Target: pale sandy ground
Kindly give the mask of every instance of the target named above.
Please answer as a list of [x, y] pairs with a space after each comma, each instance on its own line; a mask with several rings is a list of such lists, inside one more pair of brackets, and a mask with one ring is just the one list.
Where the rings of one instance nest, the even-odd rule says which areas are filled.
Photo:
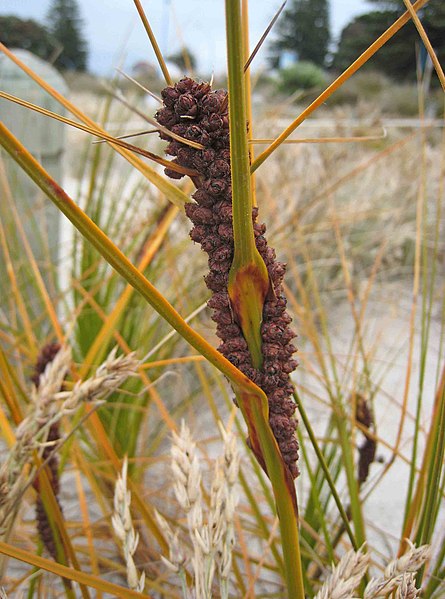
[[[412, 303], [411, 284], [398, 282], [385, 285], [384, 289], [376, 290], [368, 306], [363, 334], [364, 350], [373, 354], [370, 363], [372, 383], [379, 386], [374, 405], [378, 436], [383, 440], [378, 444], [377, 456], [383, 460], [382, 464], [376, 463], [372, 466], [367, 487], [378, 478], [392, 455], [399, 425], [404, 393], [409, 352], [409, 321]], [[363, 510], [367, 522], [370, 544], [387, 555], [394, 555], [401, 532], [409, 472], [408, 464], [399, 456], [390, 469], [366, 501]], [[439, 351], [441, 342], [439, 313], [437, 308], [431, 324], [428, 345], [428, 355], [425, 366], [421, 421], [427, 428], [430, 421], [436, 388]], [[413, 349], [412, 372], [408, 395], [408, 412], [400, 445], [400, 454], [409, 460], [411, 456], [414, 425], [413, 418], [416, 410], [420, 367], [420, 299], [416, 321]], [[348, 303], [344, 301], [331, 309], [329, 314], [330, 332], [334, 353], [346, 363], [354, 330], [354, 323]], [[323, 432], [326, 419], [323, 406], [316, 402], [306, 401], [306, 406], [314, 426], [319, 433]], [[305, 372], [304, 367], [296, 371], [301, 383], [316, 390], [312, 377]], [[443, 510], [436, 530], [443, 530], [445, 525], [445, 514]], [[418, 462], [422, 461], [423, 437], [421, 437]], [[346, 396], [350, 389], [344, 388]]]

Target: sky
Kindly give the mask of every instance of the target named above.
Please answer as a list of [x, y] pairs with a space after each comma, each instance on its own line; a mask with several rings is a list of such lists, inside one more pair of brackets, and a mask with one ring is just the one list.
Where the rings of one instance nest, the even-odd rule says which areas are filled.
[[[176, 51], [185, 44], [196, 56], [200, 73], [204, 75], [225, 71], [224, 0], [142, 0], [143, 6], [163, 52], [167, 55]], [[106, 75], [112, 74], [115, 66], [121, 64], [124, 56], [123, 68], [130, 71], [132, 65], [141, 60], [156, 61], [132, 0], [77, 0], [84, 22], [84, 34], [89, 44], [89, 69], [97, 74]], [[283, 0], [250, 0], [250, 41], [253, 48]], [[367, 11], [371, 7], [366, 0], [330, 0], [332, 35], [338, 36], [342, 28], [356, 15]], [[13, 14], [22, 18], [31, 18], [43, 23], [51, 0], [0, 0], [0, 15]], [[264, 49], [255, 59], [256, 67], [264, 66], [266, 53]]]

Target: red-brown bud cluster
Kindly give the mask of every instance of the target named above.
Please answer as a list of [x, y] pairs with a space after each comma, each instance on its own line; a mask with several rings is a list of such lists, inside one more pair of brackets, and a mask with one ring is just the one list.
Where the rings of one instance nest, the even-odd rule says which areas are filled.
[[373, 411], [367, 399], [359, 393], [355, 395], [356, 403], [356, 410], [355, 417], [357, 422], [361, 424], [364, 428], [362, 432], [365, 438], [363, 442], [359, 447], [358, 474], [358, 480], [360, 485], [366, 482], [369, 475], [370, 467], [374, 461], [376, 456], [377, 444], [374, 432], [375, 424]]
[[[57, 561], [57, 555], [56, 546], [51, 526], [46, 513], [40, 494], [39, 478], [36, 478], [33, 485], [38, 493], [36, 501], [36, 521], [38, 534], [49, 554]], [[46, 462], [47, 472], [49, 476], [52, 489], [61, 510], [58, 497], [60, 490], [60, 481], [58, 472], [59, 462], [58, 457], [54, 452], [54, 448], [51, 444], [44, 448], [41, 458], [42, 462]], [[46, 366], [53, 361], [60, 348], [59, 343], [51, 343], [44, 346], [41, 350], [38, 356], [31, 379], [35, 386], [39, 388], [40, 375], [44, 373]], [[57, 422], [51, 426], [48, 433], [47, 442], [57, 442], [60, 437], [59, 423]]]
[[[230, 148], [227, 92], [223, 90], [213, 91], [208, 83], [199, 83], [189, 78], [184, 78], [174, 86], [165, 88], [162, 92], [164, 106], [156, 115], [157, 122], [188, 140], [198, 141], [205, 147], [200, 151], [176, 140], [170, 139], [166, 133], [160, 133], [161, 138], [170, 141], [165, 152], [174, 157], [178, 164], [196, 169], [201, 174], [194, 179], [197, 189], [193, 196], [196, 203], [187, 204], [184, 210], [194, 225], [190, 234], [193, 241], [197, 242], [208, 255], [209, 273], [205, 278], [206, 284], [213, 294], [208, 303], [217, 326], [217, 335], [223, 341], [218, 349], [221, 353], [264, 390], [268, 398], [270, 425], [285, 461], [293, 477], [297, 476], [298, 443], [295, 435], [296, 423], [294, 416], [296, 406], [291, 396], [293, 389], [288, 376], [298, 364], [292, 358], [295, 348], [290, 341], [296, 336], [289, 326], [291, 319], [286, 310], [286, 300], [283, 293], [282, 282], [286, 265], [276, 261], [274, 250], [268, 246], [264, 235], [266, 226], [256, 222], [258, 210], [253, 209], [252, 218], [257, 248], [267, 267], [273, 292], [266, 300], [263, 311], [262, 336], [263, 368], [259, 370], [253, 368], [248, 347], [240, 328], [234, 319], [227, 289], [229, 271], [233, 260], [232, 197], [230, 165]], [[181, 174], [166, 170], [166, 174], [181, 179]]]

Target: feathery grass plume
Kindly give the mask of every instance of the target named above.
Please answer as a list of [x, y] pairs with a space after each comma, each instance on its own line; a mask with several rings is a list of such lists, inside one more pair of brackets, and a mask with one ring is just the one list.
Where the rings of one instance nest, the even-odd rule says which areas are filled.
[[18, 426], [16, 434], [16, 443], [11, 449], [6, 460], [0, 468], [0, 536], [5, 533], [14, 516], [17, 503], [27, 486], [35, 477], [35, 470], [25, 474], [25, 465], [32, 463], [33, 451], [41, 452], [47, 444], [53, 446], [54, 442], [47, 441], [50, 428], [63, 417], [76, 411], [82, 402], [88, 402], [97, 405], [129, 377], [135, 374], [139, 362], [133, 354], [116, 357], [116, 349], [112, 350], [104, 363], [100, 365], [92, 376], [84, 381], [78, 381], [71, 391], [59, 391], [71, 362], [71, 353], [68, 347], [61, 349], [40, 376], [38, 389], [32, 391], [32, 406], [30, 412]]
[[[399, 558], [390, 562], [387, 566], [382, 577], [371, 579], [365, 590], [364, 599], [371, 599], [388, 595], [400, 587], [406, 574], [415, 574], [425, 563], [431, 556], [431, 545], [423, 545], [417, 548], [410, 542], [411, 548], [406, 554]], [[405, 585], [408, 589], [408, 581]]]
[[224, 455], [216, 461], [210, 493], [210, 505], [205, 514], [201, 488], [201, 472], [195, 444], [187, 426], [182, 422], [179, 434], [173, 433], [173, 441], [171, 451], [172, 460], [171, 465], [175, 480], [174, 491], [179, 504], [186, 513], [188, 533], [192, 548], [179, 536], [178, 532], [174, 533], [167, 522], [161, 515], [157, 514], [158, 521], [169, 543], [169, 558], [161, 557], [168, 568], [179, 575], [182, 585], [183, 597], [190, 597], [186, 581], [186, 565], [191, 564], [193, 569], [194, 587], [194, 596], [202, 598], [212, 598], [214, 577], [217, 571], [220, 584], [220, 595], [223, 599], [228, 597], [229, 577], [231, 566], [232, 552], [235, 541], [233, 520], [238, 499], [235, 487], [238, 476], [240, 458], [236, 446], [236, 438], [219, 424], [224, 444]]
[[174, 487], [175, 495], [179, 504], [186, 513], [188, 531], [193, 547], [193, 554], [190, 559], [194, 572], [194, 583], [197, 597], [207, 597], [206, 588], [206, 567], [212, 567], [206, 558], [206, 545], [202, 542], [203, 538], [207, 539], [207, 532], [204, 528], [203, 502], [201, 488], [201, 472], [196, 450], [196, 446], [192, 439], [190, 431], [183, 420], [178, 435], [173, 431], [173, 440], [171, 448], [171, 468], [175, 480]]
[[106, 359], [97, 369], [94, 375], [84, 381], [78, 381], [71, 391], [58, 393], [57, 398], [63, 400], [63, 406], [65, 413], [76, 410], [79, 404], [83, 402], [96, 402], [103, 399], [115, 390], [129, 377], [135, 375], [139, 362], [133, 353], [116, 357], [117, 347], [115, 347], [109, 354]]
[[369, 565], [369, 555], [364, 553], [360, 550], [356, 552], [351, 550], [343, 556], [337, 566], [335, 566], [320, 590], [314, 599], [348, 599], [352, 597], [355, 590], [361, 581]]
[[0, 587], [0, 599], [8, 599], [8, 596], [4, 588], [2, 587]]
[[[49, 475], [49, 481], [57, 503], [61, 512], [63, 511], [59, 498], [60, 488], [60, 480], [58, 471], [59, 461], [57, 453], [53, 450], [53, 446], [59, 441], [60, 433], [59, 422], [54, 422], [49, 429], [48, 434], [41, 458], [46, 464]], [[57, 551], [53, 532], [44, 505], [40, 492], [40, 482], [37, 475], [33, 485], [37, 492], [36, 504], [35, 508], [37, 529], [40, 538], [45, 547], [54, 560], [57, 560]], [[60, 343], [51, 343], [44, 346], [40, 352], [31, 379], [37, 389], [39, 388], [41, 375], [45, 372], [46, 367], [52, 362], [61, 349]]]
[[127, 458], [125, 456], [122, 467], [122, 471], [118, 478], [115, 486], [114, 501], [114, 513], [112, 517], [112, 522], [114, 530], [122, 545], [124, 555], [126, 564], [127, 576], [127, 581], [129, 588], [143, 593], [145, 585], [145, 571], [140, 576], [133, 559], [139, 540], [139, 536], [133, 526], [130, 509], [131, 501], [131, 494], [127, 487], [127, 475], [128, 465]]
[[[289, 326], [292, 319], [287, 312], [282, 283], [286, 265], [276, 261], [275, 252], [268, 244], [264, 236], [266, 226], [257, 222], [258, 208], [253, 208], [252, 216], [256, 246], [267, 268], [270, 281], [270, 291], [264, 304], [261, 332], [263, 364], [260, 371], [253, 367], [247, 344], [239, 325], [235, 320], [228, 293], [228, 280], [234, 254], [228, 105], [228, 93], [223, 90], [212, 91], [209, 83], [198, 83], [189, 78], [185, 78], [162, 91], [164, 107], [156, 113], [157, 122], [187, 140], [197, 141], [204, 146], [203, 150], [194, 149], [184, 143], [174, 140], [164, 132], [159, 133], [162, 139], [169, 141], [166, 153], [175, 157], [175, 163], [196, 169], [200, 174], [192, 179], [198, 190], [193, 195], [195, 202], [186, 204], [185, 211], [194, 225], [190, 233], [192, 240], [199, 243], [208, 256], [209, 273], [205, 278], [206, 285], [213, 294], [207, 305], [213, 310], [212, 318], [217, 324], [217, 335], [222, 341], [219, 351], [262, 389], [268, 397], [270, 424], [284, 460], [294, 478], [298, 475], [298, 444], [295, 434], [297, 423], [295, 417], [296, 406], [291, 396], [293, 390], [289, 376], [298, 364], [291, 357], [296, 350], [290, 341], [296, 336]], [[184, 176], [166, 168], [165, 173], [173, 179]]]
[[240, 460], [240, 456], [236, 446], [236, 437], [231, 433], [225, 430], [221, 422], [219, 422], [219, 426], [224, 442], [223, 471], [223, 479], [225, 483], [223, 487], [223, 506], [221, 514], [221, 536], [218, 549], [216, 555], [216, 562], [220, 579], [221, 593], [222, 599], [228, 597], [228, 592], [229, 576], [231, 569], [233, 547], [235, 543], [234, 524], [234, 513], [239, 499], [235, 486], [238, 476]]

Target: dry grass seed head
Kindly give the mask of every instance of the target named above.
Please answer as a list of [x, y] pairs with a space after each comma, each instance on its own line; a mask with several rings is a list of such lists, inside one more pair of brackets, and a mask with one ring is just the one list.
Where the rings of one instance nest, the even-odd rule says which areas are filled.
[[405, 578], [405, 574], [415, 574], [425, 563], [431, 556], [431, 545], [424, 545], [417, 548], [410, 542], [410, 550], [403, 556], [390, 562], [385, 569], [383, 577], [376, 578], [372, 578], [365, 589], [364, 599], [373, 599], [377, 597], [385, 596], [399, 588], [403, 583], [405, 588], [411, 588]]
[[136, 551], [139, 540], [139, 536], [133, 526], [130, 509], [131, 501], [131, 494], [127, 487], [127, 476], [128, 464], [126, 456], [123, 462], [121, 473], [116, 481], [114, 499], [114, 513], [112, 517], [112, 521], [113, 527], [118, 538], [121, 542], [126, 564], [128, 588], [143, 592], [145, 585], [145, 571], [139, 576], [133, 557]]
[[352, 597], [355, 590], [362, 579], [368, 567], [370, 557], [360, 550], [357, 552], [351, 550], [344, 555], [336, 567], [334, 567], [331, 573], [316, 596], [316, 599], [348, 599]]
[[76, 411], [82, 402], [97, 403], [122, 384], [127, 378], [135, 373], [139, 363], [133, 354], [116, 357], [116, 348], [112, 350], [104, 362], [98, 368], [93, 376], [84, 381], [78, 381], [72, 391], [59, 391], [71, 363], [71, 352], [69, 347], [62, 347], [51, 362], [47, 365], [39, 380], [39, 386], [32, 389], [32, 406], [30, 411], [17, 428], [15, 445], [11, 449], [0, 469], [0, 536], [5, 533], [8, 521], [12, 518], [15, 512], [13, 508], [35, 475], [34, 470], [25, 473], [25, 464], [33, 463], [31, 457], [34, 451], [41, 452], [46, 446], [55, 444], [46, 442], [50, 427], [63, 417]]
[[396, 593], [396, 599], [416, 599], [420, 595], [420, 591], [416, 587], [415, 576], [411, 573], [407, 573], [403, 575], [403, 576], [399, 586]]

